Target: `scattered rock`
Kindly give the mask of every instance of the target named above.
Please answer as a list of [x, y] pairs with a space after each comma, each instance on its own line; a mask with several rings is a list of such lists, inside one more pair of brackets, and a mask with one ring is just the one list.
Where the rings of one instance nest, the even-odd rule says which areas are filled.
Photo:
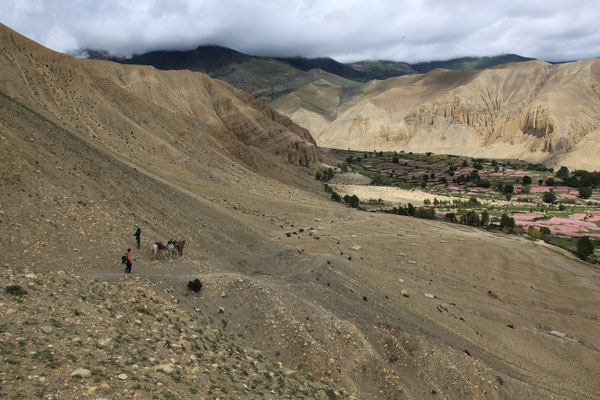
[[424, 297], [431, 299], [433, 299], [436, 297], [432, 294], [428, 293], [424, 293]]
[[86, 378], [91, 376], [91, 371], [87, 369], [82, 368], [78, 368], [71, 373], [71, 377], [75, 377]]
[[127, 380], [128, 376], [127, 374], [121, 373], [123, 374], [119, 374], [117, 377], [118, 379], [123, 380]]
[[550, 333], [550, 334], [561, 338], [565, 338], [566, 336], [566, 334], [556, 330], [552, 330]]
[[351, 247], [351, 249], [357, 251], [361, 249], [361, 246], [359, 245], [355, 245]]
[[156, 369], [157, 370], [167, 373], [172, 373], [174, 370], [172, 364], [164, 364], [157, 366]]
[[399, 283], [404, 283], [404, 279], [401, 278], [399, 279], [398, 280]]
[[405, 297], [409, 297], [409, 295], [408, 290], [404, 289], [402, 291], [401, 289], [401, 294]]

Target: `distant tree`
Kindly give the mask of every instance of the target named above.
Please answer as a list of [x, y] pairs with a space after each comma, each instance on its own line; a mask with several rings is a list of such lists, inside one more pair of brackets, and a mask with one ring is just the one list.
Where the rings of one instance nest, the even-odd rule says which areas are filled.
[[340, 166], [341, 171], [345, 173], [346, 172], [348, 171], [349, 167], [349, 166], [348, 162], [344, 161], [343, 161]]
[[333, 201], [340, 202], [342, 199], [340, 195], [336, 192], [334, 190], [331, 194], [331, 198]]
[[399, 162], [399, 158], [396, 156], [394, 156], [392, 160], [393, 163], [398, 164]]
[[448, 172], [449, 176], [454, 176], [455, 174], [454, 170], [451, 170]]
[[556, 177], [563, 180], [567, 179], [569, 177], [570, 173], [569, 169], [565, 166], [561, 166], [561, 167], [556, 173]]
[[431, 179], [435, 179], [436, 176], [435, 173], [431, 173], [430, 176]]
[[415, 212], [415, 216], [419, 218], [434, 219], [435, 217], [435, 209], [432, 207], [418, 207]]
[[551, 177], [549, 178], [545, 181], [546, 186], [554, 186], [555, 184], [555, 182], [553, 178]]
[[492, 160], [491, 165], [495, 167], [496, 165], [497, 167], [498, 163], [496, 160]]
[[323, 175], [321, 171], [317, 171], [315, 176], [316, 180], [321, 180]]
[[505, 213], [503, 213], [501, 217], [501, 222], [500, 224], [501, 228], [507, 228], [505, 229], [511, 230], [515, 228], [515, 222], [514, 218], [510, 217]]
[[476, 212], [472, 211], [469, 211], [466, 216], [466, 223], [469, 225], [476, 226], [480, 225], [480, 220], [479, 216]]
[[539, 179], [538, 182], [539, 185], [542, 185], [544, 183], [543, 179]]
[[512, 195], [511, 194], [507, 194], [505, 197], [506, 201], [510, 201], [512, 199]]
[[350, 200], [350, 196], [347, 194], [345, 195], [344, 195], [343, 199], [344, 203], [349, 204]]
[[420, 185], [422, 187], [420, 188], [425, 188], [427, 187], [427, 183], [424, 181], [422, 181]]
[[535, 239], [539, 239], [542, 235], [541, 232], [535, 227], [536, 226], [530, 225], [527, 232], [529, 236]]
[[559, 211], [564, 211], [566, 208], [564, 204], [560, 204], [559, 207]]
[[473, 168], [477, 169], [475, 170], [479, 170], [483, 169], [483, 165], [479, 162], [476, 162], [473, 164]]
[[352, 195], [350, 198], [349, 205], [353, 208], [358, 208], [360, 204], [360, 200], [359, 199], [356, 195]]
[[475, 170], [470, 173], [471, 180], [475, 182], [480, 180], [481, 179], [480, 176], [476, 170]]
[[543, 201], [546, 203], [554, 203], [556, 200], [556, 195], [552, 190], [548, 192], [545, 192], [543, 196]]
[[354, 162], [354, 159], [352, 155], [351, 155], [346, 158], [346, 162], [350, 164]]
[[489, 213], [485, 210], [484, 210], [481, 215], [481, 224], [482, 226], [486, 226], [488, 225], [490, 220], [489, 215]]
[[531, 189], [531, 186], [529, 184], [525, 184], [522, 186], [521, 193], [530, 193]]
[[428, 174], [424, 174], [422, 177], [422, 180], [425, 182], [427, 182], [429, 178], [429, 175]]
[[592, 242], [588, 236], [582, 236], [577, 242], [576, 247], [576, 251], [579, 256], [583, 259], [585, 259], [589, 256], [593, 254], [594, 250], [594, 246]]
[[580, 187], [579, 190], [579, 197], [581, 197], [583, 199], [587, 199], [591, 197], [592, 195], [592, 188], [590, 187]]
[[456, 213], [451, 212], [447, 212], [445, 216], [445, 220], [451, 222], [457, 222], [457, 218], [455, 214]]
[[514, 186], [511, 184], [506, 184], [503, 189], [503, 193], [508, 194], [513, 193], [514, 191]]
[[541, 227], [540, 230], [541, 235], [543, 236], [547, 236], [551, 235], [551, 230], [547, 227]]
[[469, 166], [468, 165], [468, 164], [467, 160], [463, 160], [462, 166], [465, 167]]
[[498, 165], [495, 165], [494, 168], [494, 172], [497, 173], [499, 172], [500, 168]]
[[431, 156], [432, 154], [432, 152], [428, 152], [427, 151], [426, 156]]
[[379, 175], [372, 178], [371, 185], [378, 186], [387, 186], [391, 185], [391, 181], [389, 177], [385, 176], [381, 176]]
[[410, 203], [408, 203], [407, 210], [408, 215], [413, 216], [415, 215], [415, 207]]
[[431, 200], [427, 199], [426, 198], [423, 202], [424, 205], [429, 205], [431, 204]]
[[532, 183], [532, 179], [528, 176], [524, 176], [522, 179], [523, 184], [530, 184]]

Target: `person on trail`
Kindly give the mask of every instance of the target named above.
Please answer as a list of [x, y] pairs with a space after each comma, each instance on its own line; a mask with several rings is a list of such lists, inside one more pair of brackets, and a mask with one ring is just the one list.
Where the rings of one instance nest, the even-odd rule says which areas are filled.
[[126, 260], [127, 258], [125, 273], [131, 273], [132, 262], [131, 260], [131, 256], [130, 252], [131, 250], [130, 248], [125, 252]]
[[136, 236], [137, 248], [140, 249], [140, 242], [141, 228], [140, 230], [139, 226], [134, 234], [135, 238]]

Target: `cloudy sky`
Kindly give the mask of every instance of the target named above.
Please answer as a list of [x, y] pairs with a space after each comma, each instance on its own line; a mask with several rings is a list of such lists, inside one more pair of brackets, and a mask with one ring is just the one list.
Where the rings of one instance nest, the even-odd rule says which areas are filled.
[[191, 49], [202, 44], [217, 44], [255, 55], [274, 56], [328, 56], [343, 62], [368, 59], [386, 59], [411, 62], [440, 60], [463, 56], [480, 56], [512, 53], [552, 61], [576, 60], [600, 56], [600, 1], [594, 0], [281, 0], [0, 0], [0, 21], [20, 33], [56, 51], [74, 53], [79, 49], [104, 49], [114, 54], [125, 55], [160, 49]]

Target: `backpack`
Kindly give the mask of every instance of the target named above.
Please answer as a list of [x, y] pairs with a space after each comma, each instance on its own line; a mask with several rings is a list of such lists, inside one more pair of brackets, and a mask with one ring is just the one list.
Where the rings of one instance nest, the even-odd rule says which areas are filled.
[[122, 257], [122, 262], [123, 264], [127, 264], [128, 263], [128, 259], [126, 254], [123, 254]]

